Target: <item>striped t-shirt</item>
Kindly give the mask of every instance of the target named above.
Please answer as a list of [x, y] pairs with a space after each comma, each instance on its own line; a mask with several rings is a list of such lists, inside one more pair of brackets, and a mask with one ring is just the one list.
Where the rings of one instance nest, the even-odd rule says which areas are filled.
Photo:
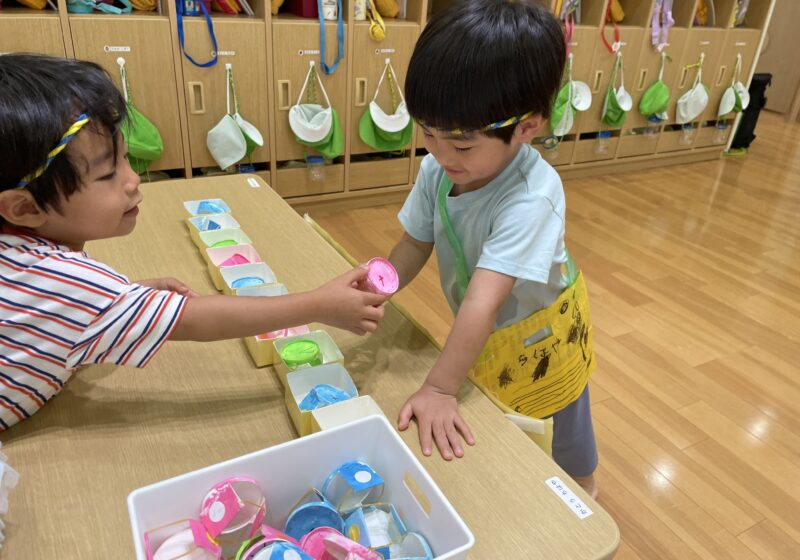
[[144, 367], [177, 326], [186, 298], [174, 292], [157, 290], [133, 283], [110, 268], [92, 259], [86, 254], [22, 232], [3, 230], [0, 234], [0, 430], [4, 430], [34, 413], [61, 390], [75, 369], [84, 364], [110, 363]]

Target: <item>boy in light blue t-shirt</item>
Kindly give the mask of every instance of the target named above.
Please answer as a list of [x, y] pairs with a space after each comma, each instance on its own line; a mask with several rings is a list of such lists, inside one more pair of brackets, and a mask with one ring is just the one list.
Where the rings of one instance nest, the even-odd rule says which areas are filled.
[[[422, 387], [407, 400], [399, 416], [399, 429], [406, 429], [412, 417], [417, 419], [423, 453], [430, 455], [434, 441], [445, 460], [463, 456], [462, 439], [472, 446], [475, 441], [468, 426], [460, 416], [455, 396], [468, 374], [508, 409], [533, 417], [553, 416], [553, 455], [558, 464], [594, 497], [597, 491], [593, 475], [598, 462], [589, 406], [587, 379], [594, 365], [583, 281], [562, 273], [562, 267], [572, 265], [564, 244], [565, 200], [559, 175], [529, 144], [543, 130], [562, 77], [565, 58], [564, 34], [555, 18], [532, 0], [475, 0], [455, 3], [431, 19], [416, 44], [405, 85], [408, 110], [423, 128], [428, 155], [423, 161], [417, 180], [398, 217], [406, 232], [388, 256], [400, 275], [401, 287], [413, 280], [436, 248], [442, 288], [456, 318], [444, 348]], [[493, 372], [489, 366], [476, 373], [500, 337], [513, 337], [523, 332], [514, 361]], [[559, 316], [569, 322], [563, 329], [545, 321]], [[543, 332], [523, 331], [539, 323], [547, 325]]]

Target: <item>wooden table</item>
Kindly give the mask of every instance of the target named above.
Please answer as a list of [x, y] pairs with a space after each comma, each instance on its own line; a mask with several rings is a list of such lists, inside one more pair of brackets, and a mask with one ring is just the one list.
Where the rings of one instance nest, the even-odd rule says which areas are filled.
[[[215, 343], [168, 342], [145, 370], [98, 365], [78, 371], [60, 393], [37, 414], [2, 435], [3, 449], [22, 479], [11, 495], [2, 558], [133, 558], [133, 549], [126, 500], [130, 491], [163, 479], [283, 442], [296, 436], [283, 403], [280, 384], [271, 368], [255, 369], [241, 339]], [[466, 458], [448, 463], [437, 456], [423, 457], [414, 428], [402, 435], [476, 536], [472, 559], [592, 559], [613, 557], [620, 537], [615, 522], [517, 428], [507, 421], [481, 392], [469, 384], [461, 394], [461, 410], [477, 439], [477, 447], [467, 449]], [[145, 197], [136, 230], [128, 237], [89, 244], [90, 254], [133, 279], [173, 275], [205, 294], [214, 292], [204, 264], [186, 231], [183, 201], [222, 196], [265, 260], [291, 292], [311, 289], [349, 268], [347, 262], [265, 184], [240, 175], [142, 185]], [[370, 394], [393, 422], [406, 397], [418, 387], [437, 357], [438, 350], [394, 308], [389, 306], [378, 333], [364, 338], [328, 328], [345, 355], [345, 363], [361, 394]], [[556, 474], [591, 506], [594, 513], [581, 521], [544, 483]]]

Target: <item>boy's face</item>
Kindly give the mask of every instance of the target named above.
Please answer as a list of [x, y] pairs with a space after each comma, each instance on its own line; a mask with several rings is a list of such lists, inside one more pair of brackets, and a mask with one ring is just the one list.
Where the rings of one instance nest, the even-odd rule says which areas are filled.
[[484, 186], [497, 176], [511, 163], [524, 139], [516, 133], [508, 144], [497, 138], [488, 137], [481, 133], [475, 132], [459, 135], [455, 135], [433, 129], [423, 128], [425, 149], [432, 154], [458, 189], [458, 194], [475, 190]]
[[42, 236], [67, 245], [74, 249], [82, 249], [84, 244], [88, 241], [126, 235], [134, 229], [142, 196], [138, 189], [141, 180], [128, 163], [126, 142], [119, 138], [115, 155], [111, 136], [106, 133], [101, 134], [87, 127], [76, 135], [67, 148], [72, 159], [81, 170], [81, 188], [67, 199], [61, 200], [59, 210], [51, 208], [46, 211], [47, 218], [44, 224], [35, 230]]

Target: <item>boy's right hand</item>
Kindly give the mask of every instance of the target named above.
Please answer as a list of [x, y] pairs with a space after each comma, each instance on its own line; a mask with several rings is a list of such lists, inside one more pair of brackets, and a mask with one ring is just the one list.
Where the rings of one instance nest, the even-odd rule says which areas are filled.
[[463, 457], [464, 453], [461, 438], [469, 445], [475, 445], [475, 440], [468, 426], [459, 414], [457, 401], [455, 396], [441, 391], [426, 383], [407, 400], [400, 412], [398, 422], [398, 428], [402, 431], [408, 428], [412, 417], [416, 417], [419, 433], [420, 442], [423, 454], [427, 456], [431, 455], [434, 440], [441, 455], [445, 460], [451, 460], [455, 457]]
[[387, 297], [365, 291], [357, 288], [366, 277], [368, 269], [360, 266], [334, 279], [313, 291], [320, 310], [320, 321], [335, 327], [345, 329], [360, 335], [375, 331], [384, 314], [383, 304]]

